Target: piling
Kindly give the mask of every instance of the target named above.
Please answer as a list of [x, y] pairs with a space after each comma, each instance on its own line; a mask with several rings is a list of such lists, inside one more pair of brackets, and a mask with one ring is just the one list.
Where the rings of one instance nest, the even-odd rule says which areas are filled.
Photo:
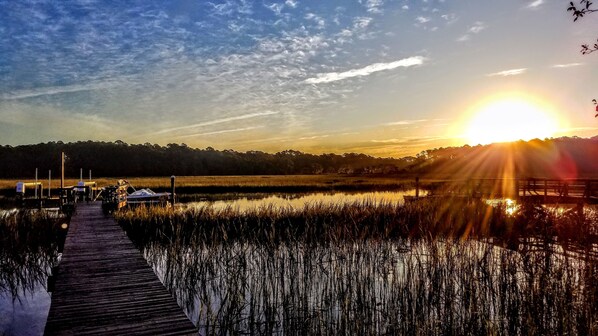
[[173, 207], [175, 203], [175, 177], [173, 174], [170, 179], [171, 181], [171, 189], [170, 202]]

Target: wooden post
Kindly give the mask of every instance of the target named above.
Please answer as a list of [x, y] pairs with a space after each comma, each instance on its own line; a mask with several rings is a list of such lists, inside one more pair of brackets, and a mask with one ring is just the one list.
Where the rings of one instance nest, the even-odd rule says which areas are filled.
[[[35, 192], [34, 190], [35, 199], [38, 199], [38, 184], [37, 186], [38, 178], [38, 168], [35, 168]], [[40, 196], [41, 198], [41, 195]]]
[[48, 175], [48, 200], [51, 196], [51, 170], [49, 170]]
[[64, 187], [64, 173], [65, 155], [63, 151], [61, 154], [61, 181], [60, 185], [61, 191]]
[[416, 177], [415, 180], [415, 198], [418, 199], [419, 197], [419, 177]]
[[173, 174], [170, 179], [171, 179], [171, 191], [170, 202], [173, 207], [175, 203], [175, 177]]
[[65, 157], [65, 153], [63, 152], [61, 152], [61, 178], [59, 196], [59, 201], [61, 208], [64, 204], [65, 202], [64, 195], [64, 175]]

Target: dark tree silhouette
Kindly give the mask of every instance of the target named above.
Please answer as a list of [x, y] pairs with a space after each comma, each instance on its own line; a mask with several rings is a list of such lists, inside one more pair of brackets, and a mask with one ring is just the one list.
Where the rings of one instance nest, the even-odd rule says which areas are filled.
[[[571, 11], [574, 18], [574, 22], [588, 14], [595, 12], [598, 12], [598, 9], [593, 8], [593, 3], [588, 0], [580, 0], [578, 5], [572, 1], [566, 11]], [[598, 38], [592, 47], [588, 44], [583, 44], [581, 47], [581, 53], [585, 55], [593, 52], [598, 50]]]

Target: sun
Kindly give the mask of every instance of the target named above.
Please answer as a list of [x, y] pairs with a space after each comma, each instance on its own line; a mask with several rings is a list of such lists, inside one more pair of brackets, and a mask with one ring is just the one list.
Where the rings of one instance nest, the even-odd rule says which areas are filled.
[[548, 110], [548, 108], [541, 106], [533, 101], [522, 98], [501, 98], [484, 104], [479, 108], [477, 108], [467, 125], [465, 135], [469, 143], [473, 145], [515, 141], [520, 140], [528, 140], [536, 138], [542, 139], [553, 136], [558, 130], [558, 123], [556, 119]]

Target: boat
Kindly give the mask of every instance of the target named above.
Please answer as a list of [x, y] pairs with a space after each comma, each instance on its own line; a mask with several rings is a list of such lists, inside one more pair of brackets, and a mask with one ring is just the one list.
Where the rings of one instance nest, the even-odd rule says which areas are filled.
[[126, 196], [127, 203], [129, 206], [144, 205], [168, 205], [171, 195], [169, 192], [165, 192], [157, 193], [148, 188], [137, 190], [131, 193]]

